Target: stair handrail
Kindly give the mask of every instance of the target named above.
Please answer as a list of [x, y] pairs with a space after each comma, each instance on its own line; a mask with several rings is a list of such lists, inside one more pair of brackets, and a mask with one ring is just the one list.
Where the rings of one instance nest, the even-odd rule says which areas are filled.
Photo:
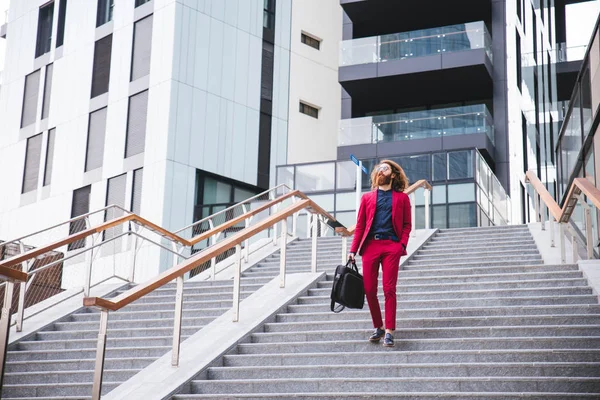
[[280, 287], [285, 287], [286, 265], [286, 247], [288, 239], [287, 220], [305, 209], [312, 213], [312, 248], [311, 271], [316, 274], [317, 268], [317, 227], [320, 222], [318, 216], [335, 220], [332, 216], [301, 192], [294, 193], [297, 198], [292, 204], [252, 226], [245, 228], [215, 245], [205, 249], [179, 264], [163, 272], [158, 276], [127, 291], [111, 299], [106, 299], [99, 297], [86, 297], [83, 302], [83, 306], [99, 308], [101, 314], [92, 395], [92, 400], [99, 400], [102, 388], [102, 379], [107, 337], [109, 311], [116, 311], [137, 300], [170, 282], [175, 280], [177, 289], [176, 296], [173, 343], [172, 352], [172, 365], [176, 367], [179, 363], [179, 352], [181, 340], [181, 326], [183, 307], [183, 279], [185, 274], [198, 266], [222, 253], [235, 248], [235, 254], [233, 296], [233, 322], [239, 321], [240, 286], [242, 249], [241, 245], [245, 240], [281, 223], [280, 252]]
[[[432, 189], [431, 185], [426, 179], [422, 179], [417, 181], [404, 190], [407, 195], [411, 196], [411, 203], [413, 222], [416, 211], [416, 205], [414, 200], [414, 194], [418, 188], [425, 188], [425, 204], [426, 228], [429, 229], [429, 193]], [[345, 230], [335, 230], [344, 236], [353, 236], [356, 226], [355, 224], [349, 228]]]
[[536, 222], [541, 222], [541, 228], [545, 231], [545, 225], [546, 213], [543, 208], [546, 207], [549, 214], [551, 241], [551, 247], [555, 247], [555, 241], [554, 222], [558, 222], [560, 232], [559, 237], [561, 253], [561, 262], [566, 263], [566, 254], [564, 238], [567, 229], [571, 236], [573, 255], [573, 262], [577, 262], [578, 254], [576, 232], [569, 224], [572, 215], [578, 202], [582, 205], [585, 214], [586, 240], [585, 244], [587, 252], [588, 259], [594, 258], [593, 237], [591, 218], [591, 210], [590, 205], [584, 200], [584, 196], [588, 198], [594, 207], [600, 210], [600, 190], [593, 185], [587, 178], [575, 178], [569, 188], [562, 209], [533, 171], [527, 171], [525, 174], [525, 183], [529, 183], [535, 191], [534, 202]]

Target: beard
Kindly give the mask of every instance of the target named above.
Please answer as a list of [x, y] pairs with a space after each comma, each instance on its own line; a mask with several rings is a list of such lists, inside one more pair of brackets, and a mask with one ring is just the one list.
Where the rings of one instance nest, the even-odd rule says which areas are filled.
[[385, 176], [387, 175], [379, 174], [377, 178], [377, 185], [380, 186], [384, 186], [390, 184], [391, 180], [391, 175]]

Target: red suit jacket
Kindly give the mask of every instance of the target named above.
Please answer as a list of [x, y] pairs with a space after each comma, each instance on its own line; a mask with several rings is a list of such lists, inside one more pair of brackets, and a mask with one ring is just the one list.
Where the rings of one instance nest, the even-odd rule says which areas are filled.
[[[364, 194], [361, 199], [354, 236], [351, 247], [350, 252], [362, 254], [362, 248], [371, 228], [375, 216], [377, 200], [377, 191], [376, 190]], [[412, 228], [411, 219], [411, 207], [408, 195], [402, 192], [393, 191], [392, 196], [392, 222], [394, 230], [401, 243], [406, 248], [408, 244], [409, 236]], [[405, 248], [402, 255], [407, 255]]]

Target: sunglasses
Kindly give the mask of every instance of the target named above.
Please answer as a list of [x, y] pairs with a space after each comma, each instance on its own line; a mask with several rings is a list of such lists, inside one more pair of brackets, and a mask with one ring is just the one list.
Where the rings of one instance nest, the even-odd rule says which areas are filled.
[[390, 167], [389, 166], [384, 164], [384, 165], [379, 166], [377, 169], [377, 171], [385, 171], [383, 172], [390, 170]]

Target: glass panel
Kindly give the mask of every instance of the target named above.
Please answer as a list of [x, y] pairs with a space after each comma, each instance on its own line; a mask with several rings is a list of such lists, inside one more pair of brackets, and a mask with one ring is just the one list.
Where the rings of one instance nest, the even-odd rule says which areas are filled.
[[476, 211], [477, 211], [475, 202], [470, 204], [457, 204], [448, 206], [449, 218], [449, 228], [474, 227], [477, 225]]
[[252, 191], [244, 189], [238, 188], [234, 188], [234, 203], [238, 203], [249, 198], [254, 196], [256, 193]]
[[289, 166], [285, 167], [278, 167], [277, 170], [277, 185], [282, 184], [284, 184], [293, 189], [294, 187], [294, 167], [292, 166]]
[[336, 193], [336, 210], [355, 210], [356, 204], [356, 192], [351, 192], [347, 193]]
[[203, 204], [218, 204], [229, 203], [231, 200], [231, 185], [221, 182], [215, 180], [211, 178], [206, 177], [204, 181]]
[[425, 204], [424, 193], [424, 188], [418, 188], [414, 193], [415, 205], [419, 206]]
[[425, 56], [443, 53], [485, 48], [491, 60], [491, 39], [484, 22], [472, 22], [472, 23], [418, 30], [343, 41], [340, 48], [340, 66], [384, 62], [390, 60], [394, 60]]
[[413, 223], [413, 229], [424, 229], [425, 227], [425, 223], [424, 206], [417, 206], [415, 212], [415, 220]]
[[453, 203], [464, 202], [475, 201], [475, 190], [474, 183], [465, 183], [461, 184], [448, 185], [448, 203]]
[[446, 153], [432, 154], [433, 160], [432, 159], [433, 168], [432, 173], [433, 181], [445, 181], [447, 176], [447, 157]]
[[356, 215], [354, 211], [350, 212], [337, 212], [335, 216], [336, 220], [346, 227], [350, 227], [356, 224]]
[[432, 224], [433, 222], [432, 228], [444, 229], [447, 228], [447, 207], [445, 204], [443, 205], [432, 206]]
[[387, 114], [351, 119], [342, 120], [338, 136], [338, 145], [341, 146], [431, 138], [438, 138], [444, 136], [449, 136], [485, 133], [494, 144], [494, 136], [493, 121], [490, 113], [484, 103], [465, 106], [444, 108]]
[[333, 190], [334, 186], [335, 165], [333, 162], [329, 163], [296, 166], [296, 189], [305, 192], [311, 192], [325, 190]]
[[472, 153], [469, 149], [468, 151], [450, 152], [448, 154], [448, 178], [452, 180], [453, 179], [464, 179], [473, 177], [473, 170]]
[[589, 66], [587, 66], [582, 76], [581, 81], [581, 104], [583, 123], [583, 133], [584, 137], [590, 134], [590, 131], [593, 121], [591, 92], [590, 71]]
[[446, 186], [444, 185], [436, 185], [432, 187], [432, 204], [445, 204], [447, 200], [446, 199]]
[[[337, 189], [356, 189], [356, 172], [358, 167], [351, 161], [337, 162]], [[365, 175], [363, 175], [363, 180], [365, 180]]]
[[413, 183], [419, 180], [424, 179], [430, 182], [431, 176], [430, 172], [431, 164], [430, 155], [414, 155], [412, 156], [405, 156], [401, 157], [389, 158], [393, 161], [397, 162], [403, 169], [408, 178], [410, 183]]
[[318, 205], [326, 211], [330, 213], [334, 212], [334, 195], [332, 194], [328, 194], [326, 195], [311, 195], [309, 196], [311, 200], [312, 200]]

